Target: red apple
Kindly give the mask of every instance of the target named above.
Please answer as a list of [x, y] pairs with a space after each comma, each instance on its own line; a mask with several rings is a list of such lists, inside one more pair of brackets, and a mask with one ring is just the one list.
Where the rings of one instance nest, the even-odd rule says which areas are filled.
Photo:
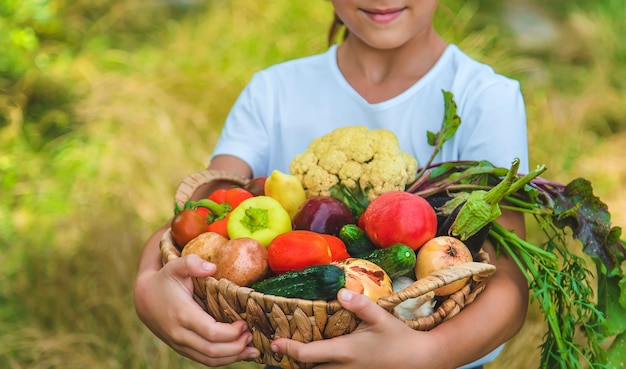
[[[438, 236], [427, 241], [418, 251], [416, 258], [415, 274], [418, 279], [422, 278], [439, 270], [450, 267], [455, 265], [473, 261], [472, 256], [470, 251], [464, 243], [456, 238], [448, 236]], [[446, 296], [458, 291], [467, 284], [469, 278], [465, 278], [439, 288], [434, 291], [437, 296]]]

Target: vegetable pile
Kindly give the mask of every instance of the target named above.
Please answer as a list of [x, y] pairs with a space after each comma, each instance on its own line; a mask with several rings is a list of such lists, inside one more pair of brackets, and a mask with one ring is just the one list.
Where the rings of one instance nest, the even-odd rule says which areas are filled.
[[[445, 114], [440, 132], [428, 132], [428, 142], [434, 147], [432, 157], [418, 171], [416, 159], [399, 149], [397, 138], [389, 131], [353, 126], [340, 128], [313, 141], [308, 149], [293, 159], [289, 173], [273, 172], [270, 176], [254, 178], [243, 188], [218, 190], [221, 194], [232, 193], [232, 197], [220, 197], [214, 194], [205, 199], [187, 202], [182, 209], [176, 208], [171, 227], [172, 238], [182, 254], [195, 253], [218, 265], [216, 278], [226, 278], [241, 286], [248, 286], [262, 293], [293, 298], [332, 300], [343, 287], [366, 295], [375, 301], [438, 269], [472, 260], [488, 239], [500, 253], [509, 253], [523, 272], [529, 284], [532, 300], [537, 303], [546, 320], [547, 328], [541, 348], [541, 368], [599, 368], [620, 367], [626, 356], [620, 349], [626, 334], [626, 252], [619, 227], [612, 226], [607, 206], [593, 194], [591, 184], [582, 177], [564, 185], [540, 177], [547, 168], [540, 166], [525, 175], [517, 175], [517, 159], [507, 168], [497, 167], [486, 161], [432, 162], [439, 149], [456, 131], [461, 123], [452, 94], [444, 91]], [[520, 212], [535, 220], [545, 240], [536, 245], [518, 237], [497, 222], [502, 209]], [[450, 285], [419, 301], [406, 301], [395, 309], [399, 315], [411, 318], [430, 314], [437, 303], [469, 282], [463, 280], [459, 286]]]
[[[338, 291], [344, 287], [367, 296], [375, 301], [394, 292], [392, 278], [400, 277], [413, 278], [416, 274], [416, 250], [423, 244], [434, 238], [437, 230], [437, 219], [434, 208], [422, 197], [398, 190], [384, 193], [376, 197], [366, 209], [367, 213], [360, 219], [363, 229], [358, 226], [351, 210], [343, 201], [330, 196], [307, 196], [301, 182], [293, 175], [275, 171], [269, 176], [251, 181], [256, 188], [263, 181], [263, 192], [256, 190], [256, 195], [244, 188], [219, 189], [205, 199], [186, 202], [182, 209], [176, 209], [171, 225], [171, 235], [182, 256], [193, 253], [218, 265], [215, 278], [226, 278], [241, 286], [249, 286], [259, 292], [278, 296], [316, 300], [334, 300]], [[225, 196], [222, 200], [215, 194], [236, 193], [237, 201], [228, 201]], [[391, 217], [386, 211], [394, 207], [398, 207]], [[471, 253], [466, 248], [466, 254], [471, 262]], [[215, 223], [226, 222], [217, 229]], [[463, 287], [464, 283], [447, 295]]]

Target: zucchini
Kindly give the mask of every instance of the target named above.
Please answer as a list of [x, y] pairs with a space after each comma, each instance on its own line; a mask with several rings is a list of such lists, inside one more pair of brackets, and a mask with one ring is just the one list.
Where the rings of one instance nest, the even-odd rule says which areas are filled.
[[348, 254], [353, 257], [360, 257], [368, 254], [377, 249], [377, 247], [370, 241], [365, 232], [355, 224], [346, 224], [340, 229], [338, 237], [345, 243]]
[[253, 284], [250, 287], [256, 291], [266, 294], [291, 298], [298, 298], [310, 300], [330, 300], [335, 299], [338, 291], [345, 286], [345, 273], [340, 267], [329, 264], [312, 265], [300, 270], [292, 270], [266, 279]]
[[372, 262], [381, 267], [392, 279], [409, 273], [415, 270], [416, 258], [416, 253], [409, 246], [398, 243], [386, 248], [377, 249], [364, 256], [361, 256], [361, 258]]

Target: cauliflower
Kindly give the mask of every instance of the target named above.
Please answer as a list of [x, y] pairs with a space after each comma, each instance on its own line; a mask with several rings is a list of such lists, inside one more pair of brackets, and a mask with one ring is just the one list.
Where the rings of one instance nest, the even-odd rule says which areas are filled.
[[404, 190], [406, 185], [415, 179], [418, 164], [415, 158], [400, 148], [398, 140], [394, 133], [385, 129], [375, 129], [371, 130], [363, 126], [347, 126], [335, 130], [323, 136], [314, 139], [305, 151], [295, 156], [290, 165], [290, 173], [298, 178], [302, 183], [309, 197], [314, 196], [331, 196], [331, 189], [339, 184], [354, 192], [362, 192], [370, 201], [382, 193], [397, 190]]

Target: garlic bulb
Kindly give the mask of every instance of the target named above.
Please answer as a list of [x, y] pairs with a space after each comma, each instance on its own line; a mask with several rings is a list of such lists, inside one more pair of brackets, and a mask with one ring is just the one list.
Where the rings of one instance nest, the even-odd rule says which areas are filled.
[[[413, 320], [420, 317], [427, 316], [433, 313], [435, 304], [434, 292], [430, 292], [430, 293], [417, 297], [406, 300], [396, 306], [394, 311], [401, 317], [408, 320]], [[394, 279], [393, 282], [394, 293], [400, 291], [411, 285], [415, 281], [408, 277], [401, 276]]]

